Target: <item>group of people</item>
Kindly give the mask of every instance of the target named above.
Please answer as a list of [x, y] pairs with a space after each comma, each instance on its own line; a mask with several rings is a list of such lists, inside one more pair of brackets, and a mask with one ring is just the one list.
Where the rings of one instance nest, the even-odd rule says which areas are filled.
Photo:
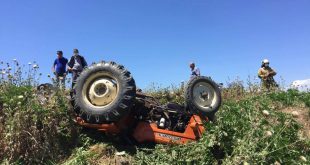
[[[73, 49], [73, 54], [69, 62], [68, 59], [63, 56], [63, 52], [61, 51], [57, 51], [57, 58], [56, 58], [52, 67], [52, 70], [55, 75], [56, 79], [56, 85], [65, 88], [65, 79], [68, 73], [72, 73], [72, 89], [76, 83], [76, 81], [78, 77], [85, 67], [87, 67], [87, 63], [85, 59], [82, 55], [79, 54], [79, 50], [77, 49]], [[261, 80], [263, 89], [268, 90], [268, 91], [278, 86], [273, 77], [277, 74], [269, 65], [269, 60], [265, 59], [262, 62], [262, 63], [261, 67], [258, 72], [258, 76]], [[191, 70], [191, 78], [201, 75], [200, 70], [195, 64], [194, 62], [191, 62], [189, 66]]]
[[73, 88], [75, 84], [78, 77], [85, 67], [87, 67], [87, 63], [85, 59], [82, 55], [79, 54], [79, 50], [77, 49], [73, 49], [73, 54], [69, 61], [68, 60], [68, 59], [63, 56], [63, 52], [61, 51], [57, 51], [57, 57], [54, 62], [52, 68], [53, 73], [55, 74], [56, 80], [56, 84], [64, 89], [65, 87], [65, 80], [68, 73], [71, 73], [72, 75], [72, 88]]
[[[65, 87], [65, 83], [66, 77], [68, 73], [72, 73], [72, 89], [76, 83], [76, 81], [78, 77], [85, 67], [87, 67], [87, 63], [85, 59], [81, 54], [80, 56], [78, 49], [73, 49], [73, 54], [69, 62], [68, 59], [63, 56], [63, 52], [59, 50], [58, 52], [57, 50], [57, 57], [54, 62], [52, 67], [52, 71], [54, 74], [56, 79], [56, 85], [64, 89]], [[194, 62], [190, 62], [191, 74], [191, 78], [195, 77], [196, 76], [200, 76], [200, 71], [198, 67], [196, 67]]]
[[[258, 71], [258, 76], [261, 80], [261, 85], [263, 90], [265, 91], [269, 91], [277, 88], [278, 86], [278, 85], [274, 79], [274, 77], [277, 73], [269, 66], [270, 63], [268, 59], [264, 59], [262, 62], [261, 67]], [[200, 71], [198, 67], [196, 67], [194, 62], [191, 62], [189, 66], [191, 70], [191, 78], [192, 78], [196, 76], [200, 76]]]

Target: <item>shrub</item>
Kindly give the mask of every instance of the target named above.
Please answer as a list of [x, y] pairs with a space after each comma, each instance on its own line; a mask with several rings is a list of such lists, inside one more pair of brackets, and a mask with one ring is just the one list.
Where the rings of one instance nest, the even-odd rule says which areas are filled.
[[37, 68], [37, 64], [31, 72], [30, 76], [25, 78], [19, 72], [12, 73], [7, 69], [6, 75], [2, 77], [0, 84], [0, 145], [0, 158], [10, 163], [19, 162], [22, 164], [41, 164], [48, 160], [59, 160], [70, 153], [76, 142], [78, 130], [73, 120], [71, 113], [70, 105], [66, 97], [65, 91], [57, 91], [53, 97], [45, 104], [43, 105], [39, 102], [36, 89], [35, 72]]
[[50, 101], [47, 105], [42, 105], [36, 100], [36, 96], [34, 95], [31, 87], [23, 87], [9, 86], [6, 90], [2, 91], [1, 102], [5, 105], [2, 110], [1, 114], [2, 118], [1, 123], [3, 127], [2, 130], [1, 146], [0, 155], [8, 159], [9, 162], [18, 161], [31, 164], [34, 163], [41, 163], [49, 159], [57, 160], [62, 158], [62, 155], [66, 155], [75, 144], [75, 139], [77, 132], [77, 128], [72, 119], [68, 102], [61, 93], [57, 93]]

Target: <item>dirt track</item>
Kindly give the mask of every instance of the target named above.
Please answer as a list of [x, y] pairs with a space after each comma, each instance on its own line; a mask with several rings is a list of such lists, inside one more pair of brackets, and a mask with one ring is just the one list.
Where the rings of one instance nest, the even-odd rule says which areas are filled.
[[281, 112], [292, 115], [297, 122], [302, 125], [302, 133], [303, 137], [310, 138], [310, 122], [309, 109], [307, 108], [295, 108], [289, 107], [281, 110]]

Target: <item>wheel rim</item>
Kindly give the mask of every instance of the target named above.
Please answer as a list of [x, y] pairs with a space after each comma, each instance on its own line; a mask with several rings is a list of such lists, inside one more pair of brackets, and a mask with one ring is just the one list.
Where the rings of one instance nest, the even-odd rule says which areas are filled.
[[109, 76], [103, 74], [97, 73], [88, 78], [85, 83], [84, 83], [82, 92], [83, 100], [89, 105], [96, 108], [102, 108], [107, 106], [111, 104], [116, 99], [118, 92], [118, 88], [117, 81]]
[[209, 110], [213, 108], [215, 106], [217, 98], [217, 95], [215, 89], [208, 83], [204, 82], [200, 82], [196, 84], [195, 84], [193, 89], [193, 93], [194, 103], [198, 106], [203, 109]]

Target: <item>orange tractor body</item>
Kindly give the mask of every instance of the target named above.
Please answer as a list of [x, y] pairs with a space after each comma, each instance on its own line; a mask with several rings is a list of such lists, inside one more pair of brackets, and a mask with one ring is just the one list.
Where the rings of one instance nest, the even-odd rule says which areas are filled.
[[[164, 129], [158, 128], [157, 124], [153, 123], [144, 122], [142, 121], [138, 123], [133, 132], [132, 136], [138, 143], [153, 142], [164, 144], [184, 144], [190, 141], [194, 141], [199, 139], [205, 131], [202, 120], [198, 115], [193, 115], [188, 123], [184, 132], [177, 132]], [[105, 124], [91, 124], [86, 122], [81, 118], [77, 116], [77, 123], [82, 126], [87, 128], [96, 129], [103, 132], [110, 134], [116, 134], [114, 135], [120, 134], [125, 127], [129, 125], [131, 121], [128, 117], [115, 123]], [[206, 121], [208, 120], [206, 117]]]

